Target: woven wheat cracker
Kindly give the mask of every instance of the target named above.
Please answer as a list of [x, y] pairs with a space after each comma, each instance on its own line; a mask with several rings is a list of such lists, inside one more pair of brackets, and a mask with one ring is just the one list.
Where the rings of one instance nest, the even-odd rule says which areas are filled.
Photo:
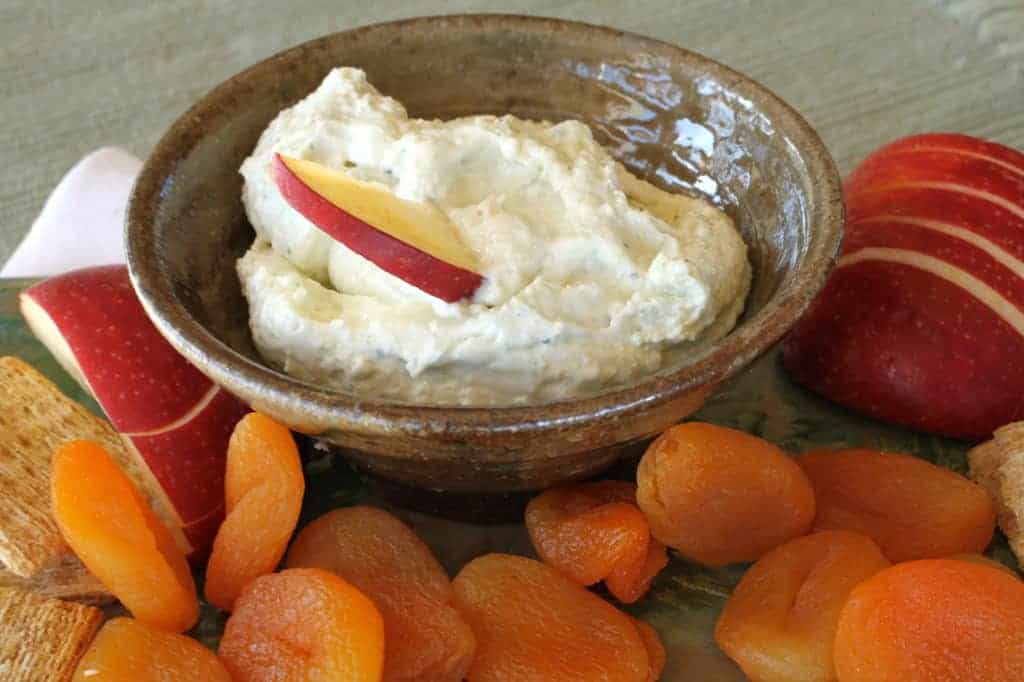
[[50, 512], [49, 470], [52, 452], [61, 444], [74, 439], [86, 439], [98, 442], [118, 457], [119, 462], [129, 462], [119, 437], [111, 426], [62, 394], [56, 386], [19, 358], [0, 357], [0, 565], [16, 576], [30, 578], [42, 569], [60, 563], [68, 552]]
[[93, 607], [46, 598], [20, 590], [0, 588], [0, 678], [6, 682], [63, 682], [71, 679], [80, 658], [88, 646], [103, 620], [103, 612]]

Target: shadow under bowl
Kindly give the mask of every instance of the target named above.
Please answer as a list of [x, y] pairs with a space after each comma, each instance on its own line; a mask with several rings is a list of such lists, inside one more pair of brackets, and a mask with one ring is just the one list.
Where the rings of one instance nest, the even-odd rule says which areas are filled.
[[[593, 475], [662, 430], [695, 411], [722, 381], [742, 369], [780, 339], [823, 285], [839, 249], [844, 216], [839, 176], [823, 143], [800, 115], [762, 85], [705, 57], [665, 43], [603, 27], [552, 19], [504, 15], [462, 15], [420, 18], [369, 26], [316, 39], [271, 57], [219, 85], [174, 123], [149, 156], [132, 192], [127, 219], [127, 255], [133, 283], [150, 317], [175, 348], [216, 382], [267, 415], [342, 448], [356, 465], [410, 487], [461, 493], [502, 493], [534, 489]], [[543, 405], [501, 408], [436, 407], [363, 399], [294, 379], [264, 364], [253, 346], [247, 308], [234, 267], [255, 236], [242, 207], [239, 167], [276, 114], [311, 92], [334, 66], [362, 67], [375, 87], [403, 102], [412, 117], [443, 118], [485, 113], [554, 120], [574, 118], [588, 123], [599, 140], [634, 173], [668, 190], [706, 196], [733, 216], [748, 245], [754, 280], [744, 315], [729, 336], [709, 346], [676, 353], [658, 373], [595, 395]]]

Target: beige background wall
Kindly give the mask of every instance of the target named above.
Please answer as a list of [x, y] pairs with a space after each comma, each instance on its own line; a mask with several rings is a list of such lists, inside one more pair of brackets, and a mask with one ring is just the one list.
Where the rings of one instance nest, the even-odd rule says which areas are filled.
[[165, 127], [197, 97], [230, 74], [276, 51], [309, 38], [366, 23], [409, 16], [466, 11], [504, 11], [551, 15], [605, 24], [671, 41], [718, 59], [761, 80], [802, 111], [823, 136], [844, 173], [871, 149], [893, 138], [922, 130], [960, 130], [1024, 149], [1024, 0], [780, 0], [754, 1], [681, 0], [511, 1], [507, 2], [422, 0], [180, 0], [176, 1], [78, 0], [0, 0], [0, 262], [13, 250], [59, 177], [81, 156], [100, 145], [117, 144], [144, 156]]

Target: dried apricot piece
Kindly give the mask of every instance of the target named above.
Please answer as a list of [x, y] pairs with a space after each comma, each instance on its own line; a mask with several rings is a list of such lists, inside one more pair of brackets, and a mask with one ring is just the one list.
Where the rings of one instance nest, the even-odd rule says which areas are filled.
[[467, 623], [453, 607], [454, 594], [448, 575], [423, 541], [400, 520], [382, 509], [364, 506], [335, 509], [313, 521], [300, 532], [289, 550], [287, 564], [289, 568], [308, 567], [328, 570], [346, 580], [369, 597], [379, 609], [383, 618], [387, 645], [382, 678], [386, 682], [462, 682], [476, 647], [476, 640]]
[[651, 537], [648, 544], [648, 550], [643, 560], [636, 565], [622, 564], [614, 569], [605, 579], [605, 584], [611, 594], [617, 599], [623, 603], [629, 604], [637, 601], [646, 594], [657, 575], [665, 568], [668, 562], [668, 557], [665, 545]]
[[666, 661], [666, 652], [657, 632], [648, 622], [632, 617], [632, 622], [636, 627], [647, 650], [649, 666], [648, 682], [656, 682], [660, 677], [664, 669]]
[[665, 546], [652, 538], [647, 520], [636, 504], [636, 486], [626, 481], [600, 481], [550, 489], [533, 498], [526, 508], [525, 521], [533, 546], [543, 561], [582, 585], [591, 585], [603, 579], [613, 596], [625, 603], [636, 602], [648, 589], [653, 579], [668, 562]]
[[582, 586], [543, 563], [522, 557], [502, 554], [487, 554], [468, 563], [453, 581], [456, 606], [469, 623], [477, 638], [477, 651], [467, 676], [468, 682], [575, 682], [644, 682], [649, 679], [651, 667], [645, 639], [629, 617]]
[[721, 649], [732, 658], [752, 682], [827, 682], [834, 679], [833, 646], [840, 612], [851, 591], [856, 585], [890, 565], [876, 544], [867, 536], [845, 531], [827, 531], [795, 539], [767, 553], [746, 572], [728, 600], [716, 626], [715, 639]]
[[105, 623], [80, 661], [73, 679], [77, 682], [131, 682], [172, 679], [181, 682], [232, 682], [226, 669], [213, 653], [198, 642], [184, 635], [169, 633], [148, 627], [136, 619], [116, 618]]
[[893, 563], [925, 558], [942, 558], [959, 553], [982, 552], [991, 540], [996, 522], [996, 513], [990, 497], [981, 487], [955, 472], [910, 455], [858, 449], [836, 451], [822, 450], [808, 452], [797, 459], [813, 484], [817, 502], [814, 530], [849, 530], [869, 535], [882, 549], [884, 553]]
[[835, 642], [835, 663], [839, 682], [1003, 682], [1022, 679], [1024, 672], [1024, 582], [1000, 570], [967, 562], [941, 559], [908, 562], [883, 570], [854, 589], [841, 612]]
[[85, 566], [115, 595], [134, 616], [147, 625], [172, 632], [181, 632], [191, 627], [198, 619], [198, 602], [194, 583], [187, 560], [168, 530], [148, 505], [132, 482], [100, 445], [87, 441], [72, 441], [55, 451], [52, 464], [51, 489], [54, 517], [66, 541]]
[[245, 586], [256, 578], [274, 571], [284, 554], [299, 517], [305, 486], [301, 462], [296, 444], [289, 430], [269, 417], [258, 413], [250, 413], [237, 423], [229, 442], [225, 482], [226, 516], [215, 538], [206, 573], [205, 595], [208, 602], [228, 611]]
[[716, 566], [755, 560], [769, 550], [808, 531], [814, 518], [814, 493], [806, 476], [792, 459], [771, 443], [746, 433], [706, 423], [691, 422], [671, 427], [650, 445], [640, 462], [637, 473], [637, 501], [647, 518], [655, 538], [701, 564]]
[[977, 553], [962, 553], [947, 557], [948, 559], [968, 562], [982, 565], [1001, 570], [1014, 577], [1020, 577], [1016, 571], [1004, 564], [983, 554]]
[[381, 678], [384, 650], [384, 630], [381, 615], [371, 600], [356, 588], [332, 573], [317, 569], [288, 569], [277, 573], [262, 576], [249, 583], [235, 602], [235, 607], [225, 626], [218, 653], [235, 682], [305, 681], [314, 682], [378, 682]]

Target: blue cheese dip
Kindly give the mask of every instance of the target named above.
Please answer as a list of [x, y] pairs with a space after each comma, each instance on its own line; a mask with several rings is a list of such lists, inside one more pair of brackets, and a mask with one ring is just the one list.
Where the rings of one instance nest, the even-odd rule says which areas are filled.
[[[377, 92], [360, 69], [337, 68], [307, 98], [276, 116], [243, 166], [243, 203], [258, 238], [236, 266], [249, 307], [253, 340], [265, 360], [292, 376], [364, 398], [439, 405], [492, 406], [534, 404], [587, 395], [659, 370], [671, 348], [725, 336], [741, 312], [752, 281], [746, 246], [729, 217], [706, 201], [665, 192], [632, 175], [595, 141], [589, 128], [579, 121], [535, 122], [508, 116], [475, 116], [446, 121], [411, 119], [398, 101]], [[329, 237], [287, 204], [275, 185], [270, 166], [275, 153], [313, 161], [382, 185], [403, 199], [433, 203], [454, 224], [464, 245], [475, 255], [485, 280], [472, 299], [447, 304], [402, 281]]]

